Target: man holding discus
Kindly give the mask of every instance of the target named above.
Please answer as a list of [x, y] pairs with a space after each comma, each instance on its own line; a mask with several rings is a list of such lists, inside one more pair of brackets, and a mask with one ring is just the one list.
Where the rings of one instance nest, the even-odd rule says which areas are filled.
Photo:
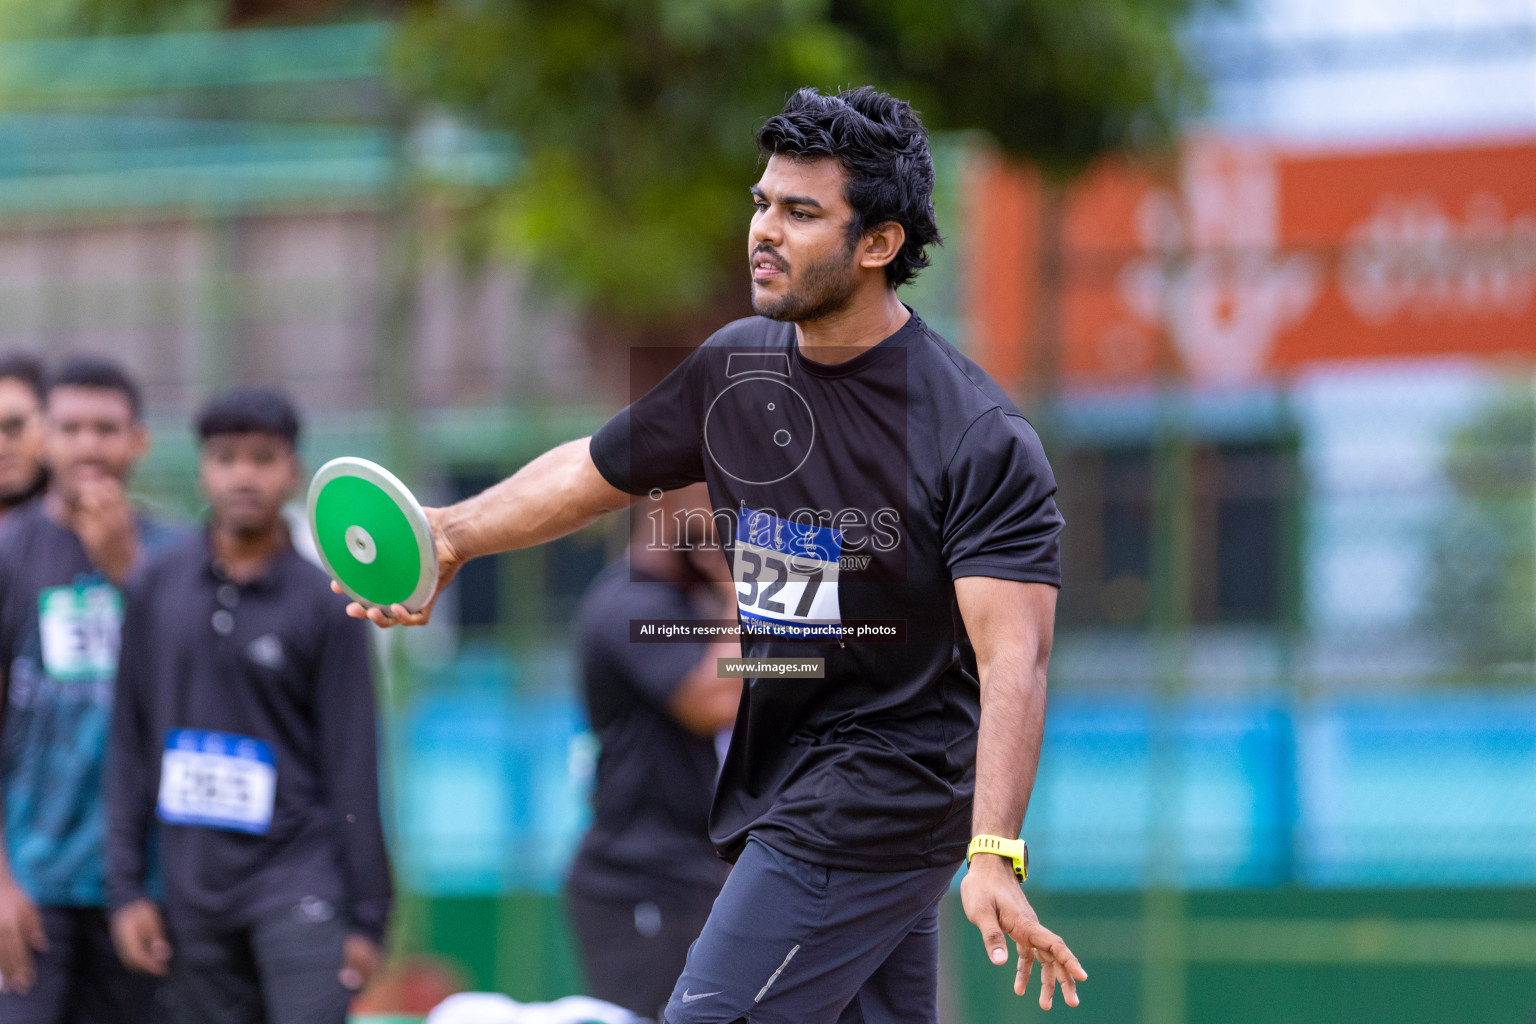
[[[818, 659], [806, 673], [749, 673], [711, 814], [711, 839], [733, 868], [666, 1007], [666, 1022], [936, 1022], [938, 904], [958, 865], [973, 852], [961, 897], [993, 963], [1006, 963], [1005, 933], [1020, 950], [1014, 990], [1022, 995], [1034, 960], [1042, 965], [1041, 1007], [1049, 1008], [1058, 983], [1069, 1006], [1086, 974], [1063, 940], [1040, 924], [1018, 884], [1026, 863], [1018, 838], [1039, 759], [1059, 563], [1055, 482], [1035, 433], [995, 383], [899, 302], [896, 289], [927, 265], [924, 248], [939, 241], [931, 199], [934, 175], [925, 131], [909, 105], [867, 87], [830, 97], [803, 89], [756, 133], [767, 166], [753, 188], [748, 248], [755, 316], [723, 327], [657, 386], [592, 436], [553, 449], [480, 496], [430, 514], [444, 585], [469, 557], [547, 542], [647, 493], [707, 481], [716, 514], [733, 520], [732, 564], [745, 658]], [[431, 611], [349, 607], [382, 625], [425, 623]]]
[[[379, 804], [376, 708], [366, 629], [347, 617], [321, 571], [294, 551], [281, 510], [299, 485], [298, 418], [286, 396], [265, 388], [236, 388], [213, 398], [198, 414], [200, 485], [211, 507], [207, 530], [152, 561], [129, 589], [112, 742], [108, 887], [114, 940], [125, 963], [145, 975], [168, 975], [176, 1024], [344, 1024], [350, 999], [377, 969], [392, 893]], [[151, 898], [151, 836], [157, 827], [166, 916]]]
[[103, 770], [118, 664], [123, 586], [149, 552], [174, 540], [178, 533], [138, 516], [126, 492], [125, 483], [147, 448], [137, 386], [117, 365], [83, 357], [65, 364], [49, 379], [44, 398], [44, 443], [51, 477], [45, 495], [10, 514], [0, 538], [0, 670], [5, 688], [4, 724], [0, 734], [0, 798], [3, 802], [3, 855], [0, 859], [0, 1024], [151, 1023], [162, 1018], [154, 980], [129, 973], [112, 950], [106, 915]]

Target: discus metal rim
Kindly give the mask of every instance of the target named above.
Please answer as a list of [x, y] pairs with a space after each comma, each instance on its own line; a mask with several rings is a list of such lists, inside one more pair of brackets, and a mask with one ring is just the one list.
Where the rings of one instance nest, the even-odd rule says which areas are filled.
[[343, 456], [328, 461], [317, 470], [310, 483], [306, 503], [309, 526], [320, 559], [329, 576], [338, 583], [346, 594], [365, 607], [383, 607], [359, 594], [335, 570], [319, 537], [316, 514], [319, 497], [326, 485], [339, 478], [345, 477], [362, 479], [375, 485], [389, 497], [404, 515], [416, 540], [420, 562], [420, 572], [416, 588], [401, 604], [409, 611], [416, 612], [427, 605], [435, 593], [439, 571], [434, 537], [422, 506], [402, 481], [383, 466], [361, 457]]

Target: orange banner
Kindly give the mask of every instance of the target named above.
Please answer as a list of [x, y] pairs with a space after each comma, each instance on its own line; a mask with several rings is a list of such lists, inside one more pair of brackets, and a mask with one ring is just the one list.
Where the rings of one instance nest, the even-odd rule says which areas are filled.
[[[1105, 160], [1062, 193], [1052, 194], [1039, 178], [987, 158], [976, 161], [967, 187], [968, 307], [978, 358], [1004, 382], [1015, 386], [1057, 374], [1076, 384], [1144, 379], [1164, 368], [1205, 385], [1240, 385], [1317, 362], [1455, 354], [1536, 354], [1536, 143], [1351, 153], [1297, 153], [1235, 140], [1203, 139], [1186, 145], [1176, 166], [1162, 170]], [[1060, 224], [1055, 236], [1041, 225]]]

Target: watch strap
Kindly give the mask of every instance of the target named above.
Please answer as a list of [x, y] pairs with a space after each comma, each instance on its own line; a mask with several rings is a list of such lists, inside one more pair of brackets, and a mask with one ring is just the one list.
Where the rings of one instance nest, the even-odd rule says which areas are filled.
[[1011, 861], [1016, 875], [1022, 883], [1028, 876], [1028, 845], [1021, 839], [1008, 839], [988, 834], [974, 836], [968, 845], [966, 859], [967, 865], [977, 853], [995, 854]]

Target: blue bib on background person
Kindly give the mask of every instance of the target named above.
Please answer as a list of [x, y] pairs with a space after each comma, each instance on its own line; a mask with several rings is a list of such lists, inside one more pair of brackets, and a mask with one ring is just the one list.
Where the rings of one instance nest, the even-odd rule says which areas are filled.
[[157, 810], [160, 821], [170, 824], [211, 827], [260, 835], [270, 832], [276, 793], [276, 761], [271, 746], [261, 740], [232, 734], [192, 729], [179, 729], [168, 732], [163, 754]]

